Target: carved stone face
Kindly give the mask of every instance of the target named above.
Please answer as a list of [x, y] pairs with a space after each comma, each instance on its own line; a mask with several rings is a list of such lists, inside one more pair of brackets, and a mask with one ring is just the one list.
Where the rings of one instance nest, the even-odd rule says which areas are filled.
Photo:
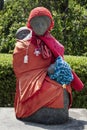
[[26, 27], [21, 27], [17, 30], [16, 35], [16, 39], [21, 40], [30, 40], [32, 36], [32, 30]]
[[48, 29], [50, 27], [51, 21], [49, 17], [45, 16], [37, 16], [33, 18], [32, 18], [30, 22], [30, 24], [32, 28], [36, 35], [44, 35], [44, 34]]

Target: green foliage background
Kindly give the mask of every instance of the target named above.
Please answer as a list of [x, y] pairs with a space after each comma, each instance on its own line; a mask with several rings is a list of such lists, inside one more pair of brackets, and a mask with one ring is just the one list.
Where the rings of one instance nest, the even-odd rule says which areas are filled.
[[[16, 82], [13, 70], [12, 63], [12, 55], [10, 54], [0, 54], [0, 107], [4, 106], [5, 107], [9, 107], [7, 106], [11, 107], [13, 106], [14, 100], [15, 90]], [[73, 89], [72, 88], [73, 92], [72, 90], [73, 98], [73, 103], [72, 107], [79, 108], [87, 108], [87, 59], [86, 57], [72, 56], [65, 56], [65, 60], [70, 64], [72, 68], [77, 74], [81, 79], [83, 81], [84, 85], [84, 89], [80, 92], [78, 92]]]
[[54, 20], [55, 24], [54, 28], [51, 33], [65, 46], [65, 54], [78, 55], [87, 55], [87, 1], [75, 0], [34, 0], [6, 0], [4, 3], [4, 7], [2, 11], [0, 11], [0, 52], [4, 53], [8, 53], [12, 51], [14, 47], [15, 39], [15, 34], [18, 28], [22, 26], [25, 26], [30, 12], [32, 8], [39, 6], [43, 6], [49, 9], [52, 13]]

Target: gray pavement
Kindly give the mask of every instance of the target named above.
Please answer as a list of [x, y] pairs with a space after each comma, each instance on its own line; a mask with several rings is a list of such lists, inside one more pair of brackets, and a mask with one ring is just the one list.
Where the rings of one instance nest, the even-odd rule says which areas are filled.
[[69, 112], [69, 121], [64, 124], [58, 125], [44, 125], [27, 122], [24, 122], [20, 121], [15, 118], [14, 108], [0, 108], [0, 130], [87, 130], [87, 109], [70, 109]]

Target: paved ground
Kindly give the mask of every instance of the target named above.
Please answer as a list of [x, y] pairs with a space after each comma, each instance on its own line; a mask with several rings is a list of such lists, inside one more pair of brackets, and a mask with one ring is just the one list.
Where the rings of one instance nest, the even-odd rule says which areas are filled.
[[0, 108], [0, 130], [87, 130], [87, 109], [70, 109], [69, 112], [69, 117], [70, 117], [68, 122], [64, 124], [60, 125], [44, 125], [32, 123], [23, 122], [16, 119], [15, 116], [14, 109], [12, 108]]

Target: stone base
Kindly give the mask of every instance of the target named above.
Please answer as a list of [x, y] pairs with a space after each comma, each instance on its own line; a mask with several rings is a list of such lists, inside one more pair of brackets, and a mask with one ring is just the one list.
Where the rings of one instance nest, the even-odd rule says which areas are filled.
[[87, 130], [87, 109], [70, 109], [69, 112], [69, 119], [66, 123], [59, 125], [44, 125], [33, 123], [20, 121], [16, 119], [15, 115], [14, 108], [0, 108], [0, 130]]
[[66, 122], [67, 122], [67, 121], [69, 118], [69, 112], [68, 108], [69, 104], [69, 96], [67, 91], [66, 90], [65, 88], [64, 90], [64, 107], [59, 109], [59, 108], [54, 109], [56, 108], [51, 108], [43, 107], [41, 108], [30, 116], [19, 120], [30, 122], [36, 123], [40, 123], [38, 124], [42, 123], [40, 124], [51, 125], [62, 124]]

